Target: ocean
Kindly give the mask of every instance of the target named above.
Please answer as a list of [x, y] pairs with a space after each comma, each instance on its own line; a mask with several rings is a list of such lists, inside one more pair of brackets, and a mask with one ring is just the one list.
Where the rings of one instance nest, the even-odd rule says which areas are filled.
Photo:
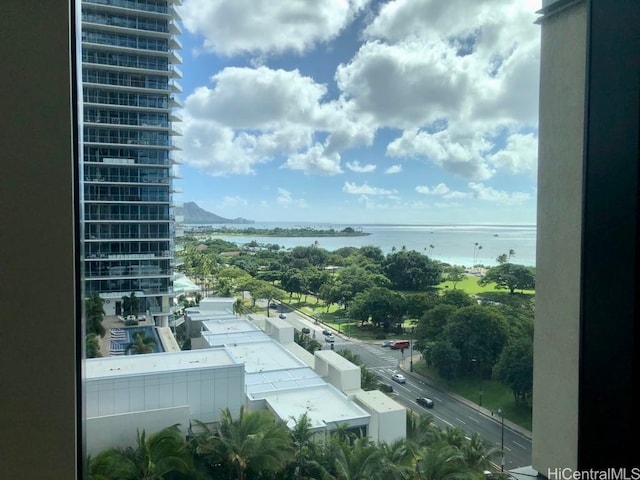
[[338, 231], [350, 226], [371, 235], [348, 237], [274, 237], [268, 236], [216, 235], [214, 236], [242, 246], [252, 241], [267, 244], [277, 244], [285, 248], [292, 248], [296, 246], [309, 246], [317, 242], [317, 246], [333, 251], [342, 247], [360, 247], [370, 245], [379, 247], [385, 254], [405, 248], [423, 253], [436, 260], [454, 265], [469, 267], [478, 264], [489, 266], [497, 265], [496, 257], [504, 253], [508, 255], [510, 250], [516, 252], [509, 261], [529, 266], [535, 266], [536, 244], [536, 225], [397, 225], [361, 224], [294, 223], [259, 223], [238, 225], [232, 224], [214, 226], [241, 229], [252, 227], [259, 229], [288, 228], [299, 228], [334, 229]]

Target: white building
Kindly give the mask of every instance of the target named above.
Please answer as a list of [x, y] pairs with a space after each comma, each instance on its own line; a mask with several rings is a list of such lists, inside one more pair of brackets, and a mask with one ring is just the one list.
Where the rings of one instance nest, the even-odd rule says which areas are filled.
[[240, 318], [223, 311], [228, 302], [206, 302], [211, 309], [196, 307], [186, 309], [186, 322], [200, 337], [192, 338], [192, 351], [171, 352], [90, 359], [86, 361], [87, 449], [90, 454], [115, 445], [132, 445], [138, 428], [151, 432], [178, 423], [185, 430], [192, 421], [212, 422], [219, 420], [221, 411], [228, 408], [235, 416], [243, 405], [250, 410], [269, 410], [289, 426], [306, 412], [314, 432], [325, 433], [345, 425], [353, 431], [366, 433], [375, 441], [391, 442], [406, 437], [405, 408], [381, 392], [361, 390], [359, 368], [332, 350], [317, 351], [313, 356], [293, 342], [294, 327], [282, 320], [255, 314]]

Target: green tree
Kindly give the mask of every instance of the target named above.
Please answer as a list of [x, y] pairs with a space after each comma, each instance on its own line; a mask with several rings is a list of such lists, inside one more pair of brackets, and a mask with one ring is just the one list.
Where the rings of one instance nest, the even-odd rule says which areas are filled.
[[508, 258], [507, 254], [504, 253], [499, 255], [498, 256], [496, 259], [497, 263], [502, 264], [506, 263], [508, 262]]
[[449, 319], [457, 309], [453, 306], [448, 304], [439, 304], [432, 309], [426, 312], [418, 322], [414, 332], [414, 336], [418, 345], [425, 342], [432, 341], [430, 342], [436, 341], [442, 338], [445, 327]]
[[458, 371], [461, 360], [461, 356], [459, 350], [447, 341], [439, 340], [441, 341], [436, 341], [423, 353], [428, 362], [434, 365], [440, 375], [446, 379], [453, 379]]
[[153, 352], [156, 345], [154, 338], [145, 335], [143, 331], [138, 331], [133, 334], [133, 340], [129, 346], [130, 352], [133, 354], [145, 354]]
[[464, 268], [460, 266], [451, 266], [446, 269], [446, 273], [445, 280], [446, 281], [452, 282], [454, 291], [456, 288], [457, 283], [463, 281], [466, 277], [466, 272]]
[[123, 296], [122, 298], [123, 302], [122, 306], [123, 310], [123, 314], [126, 316], [132, 315], [137, 317], [139, 313], [140, 305], [140, 301], [133, 291], [129, 296]]
[[420, 457], [416, 464], [416, 480], [463, 480], [472, 478], [471, 472], [467, 469], [462, 455], [456, 447], [445, 444], [427, 447], [422, 449], [419, 455]]
[[493, 371], [494, 377], [502, 383], [510, 387], [514, 395], [514, 399], [517, 404], [523, 402], [532, 394], [533, 372], [533, 342], [531, 338], [527, 337], [521, 337], [505, 347], [496, 364]]
[[90, 297], [85, 300], [86, 333], [91, 334], [92, 333], [101, 337], [104, 337], [106, 333], [103, 323], [105, 317], [104, 306], [105, 300], [100, 297], [98, 293], [93, 293]]
[[440, 298], [436, 293], [430, 292], [420, 292], [415, 294], [406, 296], [406, 306], [407, 310], [406, 313], [409, 318], [418, 319], [422, 317], [425, 313], [435, 307], [440, 302]]
[[438, 284], [442, 282], [442, 268], [439, 263], [430, 259], [426, 256], [414, 251], [403, 250], [388, 255], [383, 265], [383, 271], [387, 278], [391, 281], [394, 288], [399, 290], [408, 291], [419, 291]]
[[487, 470], [491, 467], [491, 463], [495, 461], [500, 454], [500, 450], [490, 443], [480, 437], [478, 433], [473, 433], [471, 437], [463, 443], [460, 449], [463, 459], [468, 468], [478, 471], [482, 471]]
[[115, 480], [161, 480], [172, 474], [178, 474], [189, 475], [189, 478], [198, 478], [186, 447], [185, 440], [177, 425], [173, 425], [147, 437], [144, 430], [138, 432], [135, 447], [109, 449], [89, 459], [89, 476], [94, 479]]
[[461, 290], [449, 290], [445, 291], [441, 298], [441, 303], [451, 305], [457, 308], [474, 305], [476, 304], [476, 301], [467, 293]]
[[349, 317], [355, 319], [365, 322], [370, 319], [373, 324], [377, 327], [382, 326], [385, 331], [389, 331], [391, 324], [401, 324], [406, 309], [406, 305], [403, 294], [382, 287], [375, 287], [357, 294], [354, 298], [348, 310]]
[[434, 417], [428, 413], [422, 413], [418, 414], [408, 411], [406, 417], [406, 438], [418, 446], [422, 447], [434, 444], [440, 439], [442, 430], [434, 424]]
[[210, 473], [215, 474], [217, 466], [222, 462], [235, 471], [237, 480], [244, 480], [281, 471], [289, 461], [294, 460], [294, 450], [292, 441], [287, 428], [284, 424], [277, 422], [273, 414], [267, 411], [248, 412], [241, 406], [238, 418], [234, 419], [229, 409], [223, 410], [220, 421], [214, 429], [201, 422], [197, 422], [201, 431], [194, 435], [197, 454], [203, 457], [210, 468]]
[[492, 307], [476, 306], [463, 307], [457, 310], [448, 321], [442, 336], [460, 353], [459, 373], [477, 375], [484, 377], [489, 376], [507, 341], [508, 331], [506, 321], [500, 312]]
[[535, 268], [509, 263], [503, 263], [503, 264], [490, 268], [482, 278], [478, 282], [479, 285], [486, 285], [491, 283], [495, 283], [497, 288], [502, 289], [508, 289], [512, 295], [516, 290], [535, 289]]
[[381, 449], [367, 437], [360, 437], [351, 442], [341, 442], [335, 452], [334, 462], [335, 473], [334, 478], [337, 480], [385, 480], [389, 478], [389, 471], [393, 468], [386, 460]]
[[269, 283], [262, 281], [257, 281], [256, 283], [251, 285], [251, 292], [254, 302], [255, 306], [255, 299], [263, 299], [267, 301], [267, 316], [270, 316], [270, 310], [268, 307], [272, 300], [282, 301], [285, 296], [284, 292], [280, 289], [274, 286]]
[[90, 333], [86, 335], [85, 343], [86, 353], [86, 358], [92, 358], [101, 357], [100, 350], [100, 346], [99, 342], [98, 337], [95, 333]]

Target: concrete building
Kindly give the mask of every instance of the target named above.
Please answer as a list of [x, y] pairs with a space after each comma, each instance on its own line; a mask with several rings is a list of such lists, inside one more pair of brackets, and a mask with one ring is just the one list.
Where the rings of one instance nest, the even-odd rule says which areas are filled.
[[117, 445], [134, 445], [137, 429], [153, 432], [174, 424], [180, 424], [185, 431], [192, 420], [211, 422], [219, 420], [221, 411], [227, 408], [235, 416], [244, 404], [245, 377], [243, 364], [233, 357], [223, 348], [206, 349], [171, 353], [160, 353], [91, 359], [86, 362], [85, 379], [85, 389], [87, 453], [93, 454]]
[[154, 1], [146, 0], [83, 0], [81, 4], [82, 92], [83, 109], [82, 154], [84, 257], [84, 294], [99, 293], [105, 301], [106, 315], [121, 315], [123, 297], [134, 293], [141, 300], [140, 311], [153, 317], [158, 325], [166, 326], [172, 311], [172, 270], [174, 263], [174, 239], [180, 232], [174, 199], [172, 137], [178, 134], [176, 123], [180, 119], [173, 111], [179, 104], [176, 95], [181, 89], [176, 80], [182, 75], [177, 65], [181, 63], [177, 5], [179, 0]]

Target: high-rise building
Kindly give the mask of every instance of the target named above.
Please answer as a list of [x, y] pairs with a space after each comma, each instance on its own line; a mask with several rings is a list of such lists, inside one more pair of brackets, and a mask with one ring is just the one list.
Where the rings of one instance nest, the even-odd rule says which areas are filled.
[[178, 134], [175, 123], [180, 120], [173, 111], [180, 104], [175, 95], [182, 91], [176, 80], [183, 75], [176, 65], [181, 63], [177, 6], [181, 0], [82, 0], [81, 15], [83, 123], [82, 147], [84, 242], [84, 286], [86, 296], [97, 292], [105, 301], [105, 311], [109, 316], [122, 314], [122, 298], [134, 293], [140, 304], [140, 312], [150, 314], [158, 325], [166, 325], [171, 314], [172, 294], [172, 271], [175, 247], [177, 205], [174, 201], [174, 163], [172, 137]]

